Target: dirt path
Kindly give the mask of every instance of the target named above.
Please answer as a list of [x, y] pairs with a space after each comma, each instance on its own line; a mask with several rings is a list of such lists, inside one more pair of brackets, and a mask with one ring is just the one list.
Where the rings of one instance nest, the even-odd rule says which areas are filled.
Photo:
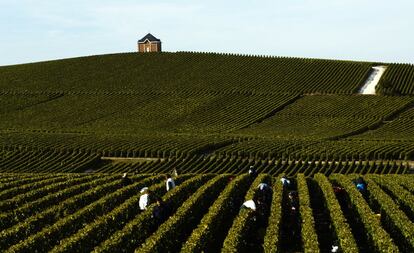
[[359, 94], [368, 95], [375, 95], [376, 93], [376, 89], [375, 89], [379, 82], [381, 78], [387, 67], [385, 66], [374, 66], [376, 67], [372, 67], [371, 72], [361, 89], [360, 88]]
[[[101, 160], [108, 160], [114, 162], [132, 163], [141, 163], [151, 161], [156, 161], [160, 159], [161, 158], [155, 158], [137, 157], [128, 158], [124, 157], [101, 157]], [[164, 161], [166, 159], [161, 159], [161, 161]]]

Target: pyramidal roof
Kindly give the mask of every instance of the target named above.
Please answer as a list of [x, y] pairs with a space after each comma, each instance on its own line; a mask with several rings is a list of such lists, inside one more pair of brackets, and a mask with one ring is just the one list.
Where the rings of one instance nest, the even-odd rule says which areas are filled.
[[142, 38], [143, 39], [138, 40], [138, 43], [143, 43], [147, 40], [151, 42], [160, 42], [160, 39], [158, 39], [150, 33], [147, 34], [147, 35]]

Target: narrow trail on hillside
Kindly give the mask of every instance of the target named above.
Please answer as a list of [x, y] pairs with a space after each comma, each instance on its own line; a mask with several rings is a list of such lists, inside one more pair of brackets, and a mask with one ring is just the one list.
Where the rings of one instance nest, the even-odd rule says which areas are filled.
[[364, 84], [359, 91], [359, 94], [368, 95], [375, 95], [376, 93], [376, 87], [378, 84], [387, 67], [388, 66], [374, 66], [376, 67], [372, 67], [369, 75]]
[[298, 95], [289, 100], [285, 103], [277, 107], [267, 114], [253, 122], [241, 128], [242, 129], [248, 128], [255, 125], [259, 124], [268, 119], [272, 117], [278, 112], [283, 110], [287, 106], [292, 104], [302, 97], [301, 95]]

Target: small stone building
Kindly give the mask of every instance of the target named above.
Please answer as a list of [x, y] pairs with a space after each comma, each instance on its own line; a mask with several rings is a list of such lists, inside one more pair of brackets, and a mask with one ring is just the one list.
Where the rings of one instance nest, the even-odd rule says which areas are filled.
[[148, 34], [138, 41], [138, 52], [161, 52], [161, 40], [156, 38], [152, 34], [148, 33]]

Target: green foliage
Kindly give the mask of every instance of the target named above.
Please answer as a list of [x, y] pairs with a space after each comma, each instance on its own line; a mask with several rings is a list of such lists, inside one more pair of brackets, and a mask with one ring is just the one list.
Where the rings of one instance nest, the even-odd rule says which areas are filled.
[[[241, 210], [240, 214], [235, 218], [226, 238], [225, 238], [222, 250], [222, 252], [239, 252], [245, 250], [248, 242], [248, 238], [253, 236], [252, 233], [254, 229], [257, 222], [257, 218], [252, 210], [249, 209], [245, 210]], [[255, 195], [260, 194], [260, 190], [258, 189], [258, 185], [263, 182], [271, 185], [272, 178], [266, 174], [259, 174], [252, 184], [245, 197], [245, 201], [253, 199]]]
[[390, 95], [410, 95], [414, 94], [414, 65], [410, 64], [389, 64], [377, 88], [377, 92], [381, 94]]
[[358, 247], [355, 240], [350, 227], [346, 219], [343, 214], [339, 203], [332, 188], [331, 184], [325, 175], [321, 174], [316, 174], [314, 177], [315, 181], [317, 182], [321, 189], [326, 202], [326, 207], [329, 211], [329, 215], [333, 225], [334, 230], [336, 234], [335, 236], [339, 242], [339, 246], [342, 252], [346, 253], [350, 253], [359, 252]]
[[210, 249], [211, 245], [218, 250], [220, 250], [221, 246], [220, 240], [218, 236], [226, 233], [225, 229], [231, 218], [235, 216], [239, 209], [243, 199], [243, 195], [246, 191], [251, 181], [250, 175], [244, 174], [237, 177], [230, 182], [220, 195], [220, 196], [209, 209], [207, 214], [203, 218], [196, 229], [194, 229], [192, 233], [182, 247], [181, 252], [204, 252]]
[[[176, 178], [177, 187], [166, 194], [164, 181], [161, 175], [151, 177], [147, 174], [130, 176], [134, 183], [126, 186], [122, 184], [121, 175], [95, 174], [54, 174], [48, 175], [0, 173], [0, 188], [3, 184], [11, 186], [5, 190], [21, 187], [26, 190], [17, 195], [6, 198], [4, 203], [14, 203], [17, 208], [0, 214], [0, 250], [6, 252], [30, 252], [34, 251], [71, 252], [81, 251], [108, 252], [128, 251], [147, 252], [199, 252], [214, 251], [238, 252], [249, 249], [251, 236], [256, 233], [251, 211], [239, 212], [243, 200], [251, 199], [257, 192], [257, 185], [261, 182], [274, 183], [272, 201], [263, 246], [263, 252], [280, 252], [280, 227], [283, 221], [282, 211], [287, 211], [282, 203], [283, 187], [279, 181], [265, 174], [259, 174], [255, 181], [246, 173], [229, 181], [229, 174], [216, 176], [211, 174], [205, 175], [182, 174]], [[336, 174], [330, 177], [346, 189], [346, 197], [358, 223], [361, 223], [368, 238], [368, 250], [378, 252], [398, 252], [398, 250], [412, 252], [412, 223], [406, 214], [413, 209], [411, 204], [413, 177], [406, 175], [367, 175], [369, 206], [350, 180], [356, 175], [346, 176]], [[354, 236], [332, 189], [332, 185], [324, 175], [316, 174], [314, 179], [305, 177], [300, 172], [297, 178], [302, 229], [303, 250], [307, 252], [316, 252], [320, 250], [317, 244], [319, 236], [324, 235], [324, 231], [315, 230], [309, 196], [308, 184], [313, 179], [320, 187], [333, 229], [333, 238], [344, 252], [359, 252], [353, 236]], [[142, 212], [138, 210], [139, 190], [145, 185], [172, 205], [167, 219], [156, 221], [152, 218], [154, 205], [150, 205], [148, 210]], [[41, 197], [40, 192], [48, 191], [49, 187], [39, 185], [39, 183], [58, 178], [68, 179], [50, 185], [51, 190], [60, 185], [61, 189]], [[381, 220], [372, 210], [381, 210]], [[27, 181], [32, 175], [35, 180]], [[264, 167], [256, 163], [258, 169]], [[244, 162], [247, 166], [254, 163]], [[403, 211], [398, 208], [405, 206]]]
[[142, 246], [136, 249], [135, 252], [178, 252], [181, 247], [182, 240], [186, 238], [203, 216], [205, 211], [215, 200], [226, 185], [229, 179], [229, 175], [221, 175], [214, 178], [201, 187], [188, 199], [181, 205], [175, 214], [159, 227], [156, 232], [145, 241]]
[[[125, 225], [123, 229], [117, 231], [112, 236], [95, 248], [93, 252], [110, 252], [126, 250], [133, 250], [144, 242], [152, 233], [156, 231], [158, 225], [156, 220], [152, 217], [155, 204], [148, 207], [145, 211], [139, 214], [132, 220]], [[180, 186], [175, 188], [167, 193], [162, 199], [165, 202], [170, 204], [170, 215], [174, 213], [188, 197], [192, 194], [203, 184], [208, 180], [212, 178], [212, 175], [199, 175], [187, 181]]]
[[410, 252], [414, 251], [414, 224], [398, 206], [391, 197], [386, 194], [373, 180], [372, 181], [368, 175], [365, 178], [369, 186], [369, 199], [376, 204], [378, 204], [381, 211], [381, 219], [393, 234], [394, 238], [398, 238], [394, 240], [400, 241], [400, 248], [403, 248], [405, 252]]
[[370, 69], [372, 63], [343, 61], [293, 58], [248, 56], [210, 53], [190, 53], [184, 52], [170, 53], [165, 52], [154, 54], [146, 54], [128, 53], [86, 57], [11, 66], [0, 67], [0, 90], [11, 92], [16, 91], [24, 92], [29, 91], [43, 92], [47, 91], [94, 92], [98, 91], [117, 92], [121, 89], [125, 92], [142, 91], [200, 90], [253, 91], [273, 92], [278, 91], [291, 91], [297, 93], [352, 93], [363, 81]]
[[378, 252], [399, 252], [398, 248], [393, 241], [390, 236], [381, 226], [380, 220], [378, 218], [373, 212], [368, 205], [349, 178], [343, 175], [335, 174], [331, 178], [341, 185], [347, 192], [353, 207], [356, 211], [359, 217], [358, 217], [363, 224], [372, 248], [374, 250]]
[[[97, 218], [92, 222], [78, 231], [74, 234], [60, 241], [60, 243], [49, 252], [73, 252], [77, 249], [81, 248], [85, 251], [91, 251], [93, 248], [106, 239], [114, 232], [123, 227], [126, 223], [140, 212], [137, 206], [139, 206], [139, 202], [140, 194], [136, 194], [106, 214]], [[139, 187], [144, 186], [151, 185], [149, 188], [154, 195], [159, 196], [165, 195], [166, 191], [165, 182], [163, 181], [157, 184], [152, 184], [155, 182], [151, 179], [140, 182]], [[184, 181], [193, 176], [186, 174], [175, 178], [176, 185], [179, 186]]]
[[20, 243], [11, 247], [9, 251], [32, 251], [37, 250], [44, 251], [48, 251], [54, 247], [62, 239], [72, 234], [83, 226], [83, 224], [88, 223], [95, 219], [96, 216], [100, 216], [111, 210], [128, 198], [137, 192], [143, 187], [149, 184], [160, 181], [164, 176], [154, 176], [156, 177], [151, 177], [119, 189], [108, 194], [105, 196], [94, 202], [59, 220], [52, 225], [44, 228], [39, 232], [27, 238]]
[[279, 240], [280, 234], [282, 215], [282, 210], [283, 190], [283, 186], [279, 180], [281, 178], [277, 178], [274, 183], [273, 187], [273, 191], [271, 207], [268, 227], [267, 227], [264, 239], [263, 248], [265, 253], [273, 253], [280, 252], [279, 244], [280, 244]]
[[305, 252], [319, 252], [318, 240], [315, 228], [315, 224], [311, 207], [309, 192], [308, 187], [305, 176], [302, 174], [297, 174], [297, 183], [299, 199], [299, 205], [301, 221], [301, 235], [303, 246]]

